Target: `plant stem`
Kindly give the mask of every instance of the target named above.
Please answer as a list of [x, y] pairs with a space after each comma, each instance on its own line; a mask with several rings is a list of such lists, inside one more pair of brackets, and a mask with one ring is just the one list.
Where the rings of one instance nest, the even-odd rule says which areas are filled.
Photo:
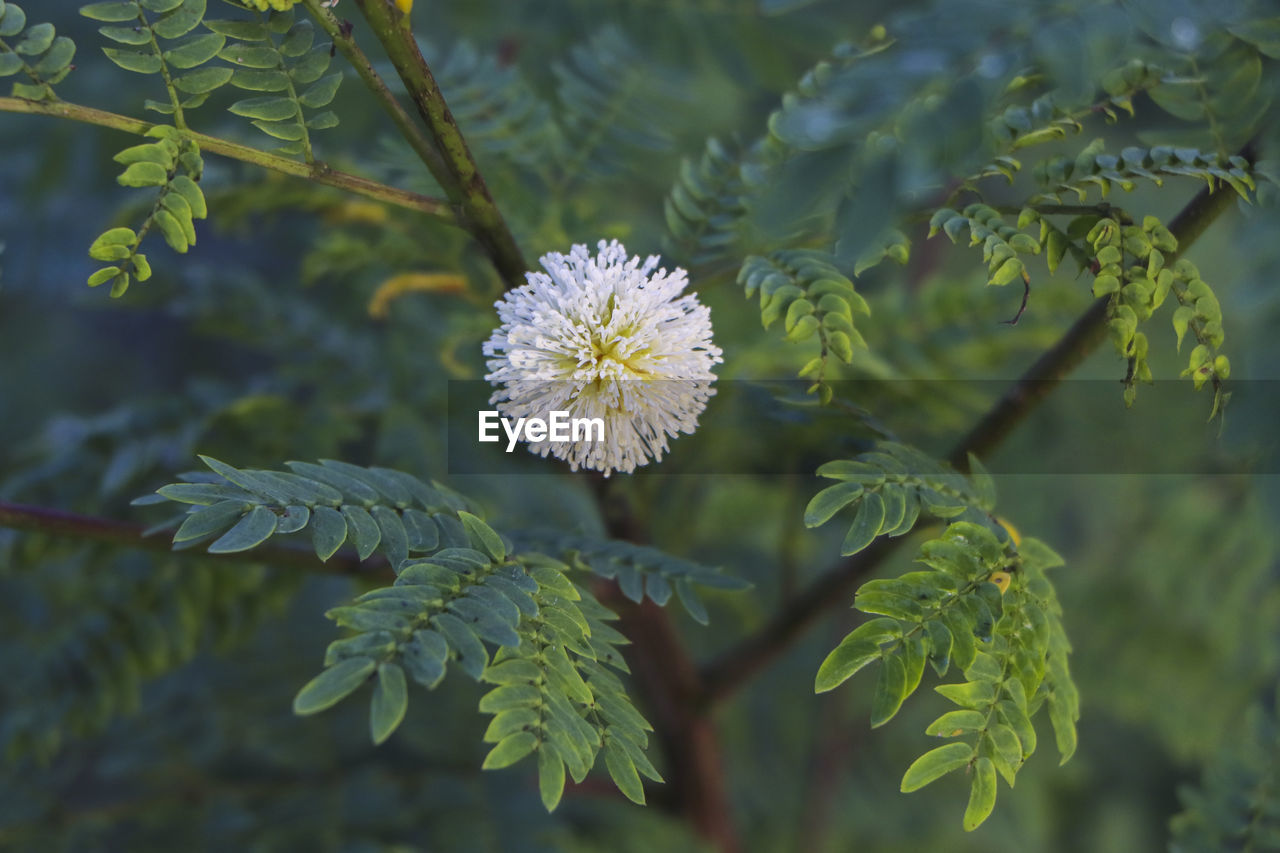
[[444, 160], [444, 171], [439, 174], [432, 170], [450, 200], [459, 204], [464, 214], [464, 225], [484, 248], [509, 288], [523, 284], [527, 265], [501, 213], [498, 209], [437, 84], [418, 47], [406, 15], [384, 0], [355, 0], [398, 73]]
[[[24, 505], [0, 501], [0, 527], [31, 531], [58, 536], [67, 536], [89, 541], [174, 553], [170, 539], [164, 536], [144, 536], [144, 526], [133, 523], [76, 514], [50, 508]], [[340, 551], [323, 564], [310, 550], [275, 545], [259, 548], [248, 554], [231, 557], [253, 562], [304, 569], [314, 572], [368, 576], [379, 572], [387, 573], [385, 561], [374, 559], [362, 564], [355, 553], [347, 550]], [[201, 558], [213, 559], [217, 556], [198, 552]]]
[[[332, 169], [322, 162], [305, 163], [204, 134], [186, 131], [187, 135], [198, 143], [201, 150], [249, 163], [281, 173], [306, 179], [400, 207], [424, 213], [452, 224], [458, 224], [454, 208], [448, 202], [391, 187], [372, 180]], [[39, 102], [10, 97], [0, 97], [0, 111], [52, 116], [96, 125], [143, 136], [155, 123], [66, 102]]]
[[352, 36], [350, 27], [340, 22], [329, 8], [321, 5], [321, 0], [303, 0], [303, 4], [312, 17], [330, 38], [389, 116], [405, 140], [424, 163], [443, 188], [446, 184], [442, 177], [448, 174], [448, 169], [443, 158], [405, 110]]
[[[707, 702], [717, 702], [728, 698], [796, 641], [812, 623], [830, 609], [847, 606], [851, 593], [861, 580], [872, 573], [907, 537], [878, 537], [867, 549], [829, 569], [773, 616], [764, 626], [703, 668], [703, 681]], [[957, 444], [947, 459], [957, 470], [968, 471], [968, 453], [981, 457], [988, 455], [1046, 396], [1106, 338], [1107, 297], [1096, 300], [1048, 351], [1043, 353]], [[1233, 203], [1234, 194], [1226, 191], [1210, 192], [1206, 186], [1179, 213], [1168, 227], [1177, 239], [1181, 254]], [[1251, 160], [1252, 149], [1247, 145], [1242, 155]]]
[[[724, 780], [725, 773], [716, 726], [702, 698], [706, 693], [698, 671], [667, 610], [647, 599], [638, 605], [625, 597], [616, 582], [600, 580], [594, 587], [599, 600], [618, 614], [620, 630], [632, 641], [627, 656], [634, 678], [653, 717], [656, 734], [667, 760], [667, 783], [659, 801], [688, 820], [698, 833], [723, 853], [735, 853], [740, 850]], [[644, 544], [645, 537], [618, 480], [593, 479], [594, 495], [610, 538]]]

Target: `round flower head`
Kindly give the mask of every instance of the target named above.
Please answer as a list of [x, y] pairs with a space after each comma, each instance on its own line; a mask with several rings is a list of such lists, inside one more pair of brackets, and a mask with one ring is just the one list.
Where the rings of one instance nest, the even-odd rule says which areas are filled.
[[529, 441], [530, 450], [544, 457], [549, 453], [577, 468], [629, 472], [668, 451], [667, 438], [696, 430], [698, 417], [714, 392], [712, 366], [722, 361], [721, 350], [713, 345], [709, 310], [692, 295], [681, 295], [688, 282], [684, 269], [657, 269], [658, 257], [628, 257], [625, 248], [618, 241], [600, 242], [594, 258], [585, 245], [575, 245], [568, 256], [552, 252], [539, 259], [546, 272], [527, 272], [527, 284], [508, 292], [496, 305], [501, 323], [484, 346], [490, 381], [500, 386], [490, 400], [507, 419], [539, 418], [550, 422], [552, 412], [567, 412], [569, 419], [601, 419], [603, 438], [586, 428], [566, 441]]

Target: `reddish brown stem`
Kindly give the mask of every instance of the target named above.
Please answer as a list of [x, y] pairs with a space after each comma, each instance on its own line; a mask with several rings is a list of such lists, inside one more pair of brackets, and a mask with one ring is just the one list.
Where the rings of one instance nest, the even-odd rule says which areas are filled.
[[[707, 694], [695, 664], [667, 612], [647, 598], [639, 605], [625, 598], [615, 582], [600, 583], [597, 593], [601, 601], [620, 615], [620, 629], [632, 642], [626, 653], [635, 680], [651, 714], [656, 733], [666, 760], [666, 787], [661, 800], [688, 820], [699, 834], [724, 853], [737, 853], [740, 849], [726, 790], [718, 734], [703, 698]], [[598, 478], [596, 494], [610, 537], [644, 544], [644, 536], [622, 495], [603, 480]]]

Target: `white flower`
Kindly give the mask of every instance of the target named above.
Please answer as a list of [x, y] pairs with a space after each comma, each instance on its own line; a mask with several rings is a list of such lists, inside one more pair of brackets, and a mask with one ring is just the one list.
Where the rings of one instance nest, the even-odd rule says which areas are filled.
[[616, 241], [598, 244], [599, 253], [593, 257], [585, 245], [575, 245], [568, 256], [552, 252], [539, 259], [546, 272], [527, 272], [527, 284], [508, 292], [496, 305], [501, 323], [483, 347], [490, 372], [485, 379], [501, 386], [490, 399], [506, 418], [548, 418], [551, 411], [568, 411], [571, 418], [601, 418], [604, 423], [603, 441], [530, 441], [530, 450], [544, 457], [549, 453], [568, 462], [573, 471], [581, 467], [603, 471], [606, 477], [614, 470], [629, 473], [668, 450], [667, 438], [695, 431], [698, 417], [714, 392], [712, 366], [722, 361], [722, 351], [713, 345], [709, 310], [692, 295], [681, 295], [688, 282], [684, 269], [657, 269], [659, 258], [628, 258], [625, 248]]

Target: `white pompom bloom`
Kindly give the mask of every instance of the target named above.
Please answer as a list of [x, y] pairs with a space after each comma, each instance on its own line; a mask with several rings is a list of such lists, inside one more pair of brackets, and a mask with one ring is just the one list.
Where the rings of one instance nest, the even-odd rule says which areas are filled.
[[544, 457], [549, 454], [568, 461], [570, 467], [630, 473], [652, 459], [660, 461], [671, 437], [696, 431], [698, 417], [714, 392], [712, 366], [722, 361], [722, 351], [713, 345], [709, 310], [693, 294], [681, 295], [688, 282], [684, 269], [658, 269], [659, 258], [629, 258], [623, 244], [600, 242], [594, 257], [585, 245], [574, 245], [569, 255], [550, 253], [539, 259], [546, 272], [527, 272], [527, 284], [508, 292], [496, 305], [501, 323], [483, 347], [490, 372], [485, 379], [500, 386], [489, 401], [507, 418], [549, 418], [550, 411], [567, 411], [570, 418], [601, 418], [604, 425], [603, 441], [529, 441], [530, 450]]

